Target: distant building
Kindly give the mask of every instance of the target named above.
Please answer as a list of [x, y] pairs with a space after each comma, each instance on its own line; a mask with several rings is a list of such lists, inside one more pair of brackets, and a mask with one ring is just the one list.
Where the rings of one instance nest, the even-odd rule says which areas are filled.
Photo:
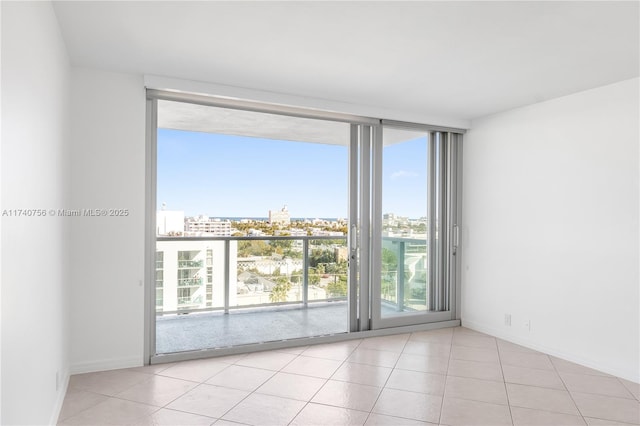
[[247, 236], [251, 236], [255, 237], [259, 236], [263, 236], [267, 235], [261, 230], [251, 228], [251, 229], [248, 230], [247, 235]]
[[311, 235], [314, 236], [344, 236], [344, 233], [340, 231], [332, 231], [324, 230], [320, 228], [312, 227], [311, 229], [310, 227]]
[[308, 234], [306, 230], [297, 228], [293, 228], [286, 231], [288, 232], [290, 236], [307, 236]]
[[287, 206], [285, 204], [281, 210], [277, 211], [273, 211], [269, 210], [269, 223], [271, 224], [290, 225], [291, 221]]
[[185, 219], [184, 211], [171, 211], [161, 210], [157, 211], [156, 226], [156, 234], [165, 236], [170, 235], [183, 235], [185, 223], [184, 217]]
[[336, 261], [339, 262], [348, 261], [348, 248], [346, 247], [338, 247], [334, 248], [334, 253]]
[[215, 236], [231, 236], [231, 222], [228, 220], [214, 219], [204, 216], [199, 216], [195, 217], [190, 217], [185, 220], [184, 226], [186, 234], [192, 236], [204, 236], [208, 235]]
[[[224, 306], [225, 294], [225, 241], [188, 241], [177, 239], [173, 240], [157, 241], [156, 246], [156, 263], [155, 267], [156, 279], [155, 289], [156, 295], [156, 311], [167, 313], [194, 309], [219, 308]], [[231, 306], [236, 304], [236, 298], [237, 268], [229, 268], [229, 298]], [[229, 262], [232, 266], [237, 263], [237, 241], [231, 241], [229, 245]]]

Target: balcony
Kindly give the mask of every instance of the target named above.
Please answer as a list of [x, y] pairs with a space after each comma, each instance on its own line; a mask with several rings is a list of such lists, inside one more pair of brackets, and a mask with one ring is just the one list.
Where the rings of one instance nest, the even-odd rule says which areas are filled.
[[428, 254], [426, 240], [422, 239], [399, 237], [382, 237], [381, 300], [384, 307], [396, 312], [417, 311], [425, 311], [429, 308], [428, 263]]
[[178, 268], [183, 269], [199, 269], [203, 267], [203, 261], [201, 260], [179, 260], [178, 263]]
[[181, 287], [199, 287], [203, 285], [204, 283], [204, 279], [202, 278], [186, 278], [184, 279], [178, 279], [178, 286]]
[[[162, 287], [157, 289], [156, 322], [156, 351], [160, 354], [297, 338], [348, 332], [347, 279], [348, 250], [346, 236], [267, 236], [261, 237], [157, 237], [157, 249], [164, 256]], [[383, 313], [424, 309], [426, 302], [425, 292], [417, 291], [421, 270], [417, 265], [424, 254], [424, 241], [384, 237], [383, 270], [382, 307]], [[205, 277], [199, 276], [178, 279], [178, 271], [195, 264], [178, 258], [177, 253], [185, 250], [200, 252], [212, 260]], [[398, 277], [404, 277], [402, 286]]]

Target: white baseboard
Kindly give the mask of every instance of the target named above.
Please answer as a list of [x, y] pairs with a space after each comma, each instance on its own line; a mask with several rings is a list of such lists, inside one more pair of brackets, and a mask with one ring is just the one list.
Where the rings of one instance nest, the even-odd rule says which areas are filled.
[[65, 371], [61, 373], [61, 377], [60, 378], [61, 382], [59, 387], [53, 412], [51, 418], [49, 422], [50, 425], [57, 425], [58, 421], [63, 405], [64, 401], [68, 388], [69, 380], [70, 376], [69, 371]]
[[640, 384], [640, 376], [637, 371], [632, 371], [616, 366], [606, 365], [578, 354], [571, 353], [552, 347], [548, 346], [517, 336], [508, 333], [503, 330], [480, 323], [461, 319], [462, 326], [476, 331], [485, 333], [509, 342], [513, 343], [538, 351], [543, 352], [549, 355], [609, 374]]
[[135, 357], [131, 357], [107, 359], [85, 362], [76, 363], [71, 365], [70, 369], [71, 375], [75, 374], [95, 372], [125, 368], [139, 367], [143, 365], [142, 356], [137, 356]]

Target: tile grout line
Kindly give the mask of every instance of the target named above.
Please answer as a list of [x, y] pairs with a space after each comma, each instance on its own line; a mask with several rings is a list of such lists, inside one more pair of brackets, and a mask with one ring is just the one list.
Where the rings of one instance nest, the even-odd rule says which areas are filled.
[[[603, 420], [610, 422], [617, 422], [623, 424], [630, 424], [617, 420], [610, 419], [599, 417], [585, 416], [573, 397], [572, 391], [569, 390], [562, 376], [553, 362], [552, 363], [555, 370], [566, 389], [566, 390], [584, 422], [588, 424], [585, 419], [586, 417]], [[582, 393], [599, 397], [619, 399], [619, 400], [634, 401], [638, 403], [640, 411], [640, 402], [635, 397], [631, 399], [627, 398], [609, 395], [598, 394], [589, 392], [582, 391], [578, 393]], [[581, 374], [584, 376], [603, 377], [607, 376], [601, 376], [585, 374]], [[568, 373], [571, 374], [576, 374], [581, 375], [578, 373]], [[611, 376], [618, 379], [620, 379], [616, 376]], [[625, 386], [625, 390], [629, 391], [628, 390]], [[624, 384], [621, 384], [624, 388]]]
[[[248, 392], [248, 394], [231, 407], [220, 416], [219, 416], [217, 421], [222, 420], [224, 416], [228, 414], [235, 408], [251, 396], [256, 393], [256, 391], [261, 385], [252, 391]], [[301, 355], [297, 354], [293, 358], [279, 369], [276, 370], [276, 374], [282, 371], [282, 370]], [[257, 353], [265, 353], [269, 352], [274, 353], [280, 353], [275, 350], [270, 351], [266, 351], [256, 352]], [[215, 376], [215, 375], [207, 379], [208, 380]], [[237, 365], [235, 362], [231, 365]], [[229, 420], [224, 419], [228, 422]], [[242, 358], [243, 360], [246, 356]], [[289, 354], [292, 355], [294, 354]], [[269, 370], [272, 371], [274, 370]], [[262, 394], [257, 394], [260, 395]]]
[[[504, 375], [502, 383], [505, 387], [505, 391], [507, 398], [507, 404], [503, 404], [494, 402], [489, 402], [484, 400], [478, 399], [459, 397], [452, 397], [452, 398], [460, 400], [468, 401], [497, 406], [505, 407], [505, 406], [509, 408], [511, 419], [511, 423], [513, 426], [513, 418], [511, 412], [511, 406], [509, 402], [508, 396], [508, 392], [506, 390], [506, 384], [504, 381]], [[454, 376], [451, 377], [457, 377], [473, 381], [485, 381], [489, 382], [500, 383], [500, 381], [477, 378], [478, 377]], [[487, 337], [493, 338], [496, 345], [495, 349], [498, 356], [498, 363], [502, 371], [502, 365], [501, 360], [499, 356], [499, 351], [497, 345], [497, 339], [491, 335]], [[491, 349], [485, 348], [474, 347], [473, 349], [480, 350], [489, 350]], [[473, 361], [482, 364], [494, 364], [492, 363], [488, 363]], [[447, 372], [447, 381], [449, 376], [448, 371]], [[468, 361], [467, 359], [462, 361]], [[451, 354], [451, 359], [453, 356]]]
[[[560, 371], [556, 370], [555, 366], [552, 361], [553, 370], [521, 366], [516, 365], [504, 364], [504, 366], [521, 369], [530, 370], [552, 372], [556, 374], [561, 381], [563, 386], [563, 389], [556, 388], [534, 384], [511, 382], [506, 381], [506, 377], [503, 381], [507, 384], [510, 384], [518, 386], [533, 387], [535, 388], [570, 392], [561, 376]], [[635, 397], [627, 398], [616, 396], [599, 394], [585, 391], [581, 392], [593, 395], [601, 396], [631, 400], [635, 400]], [[607, 377], [603, 376], [577, 373], [568, 373], [590, 377]], [[503, 371], [503, 365], [500, 361], [501, 368]], [[542, 411], [551, 412], [553, 411], [543, 410]], [[548, 355], [541, 352], [542, 355]], [[519, 407], [523, 409], [527, 407]]]
[[571, 392], [570, 392], [566, 383], [556, 366], [553, 362], [551, 358], [547, 355], [554, 369], [554, 370], [563, 384], [564, 388], [565, 386], [566, 391], [574, 405], [578, 411], [582, 420], [585, 424], [588, 424], [582, 412], [582, 411], [576, 402]]
[[391, 371], [389, 375], [386, 379], [384, 383], [380, 388], [380, 391], [375, 400], [365, 420], [364, 425], [369, 419], [372, 414], [376, 414], [373, 411], [381, 396], [384, 391], [389, 380], [391, 376], [395, 370], [400, 358], [404, 352], [405, 347], [406, 348], [407, 344], [410, 340], [413, 333], [409, 333], [409, 336], [405, 342], [399, 355], [395, 362], [393, 367], [391, 367]]
[[502, 361], [501, 352], [496, 338], [496, 346], [500, 368], [501, 374], [502, 374], [503, 384], [505, 390], [505, 394], [507, 399], [507, 407], [508, 405], [511, 420], [511, 424], [513, 425], [515, 424], [513, 414], [513, 412], [510, 400], [509, 393], [507, 388], [507, 384], [504, 372]]
[[[236, 364], [229, 364], [224, 369], [205, 379], [201, 382], [191, 382], [194, 383], [198, 383], [193, 388], [179, 396], [170, 402], [164, 405], [161, 409], [167, 409], [189, 414], [207, 417], [215, 419], [210, 426], [218, 422], [222, 417], [212, 417], [198, 413], [194, 413], [189, 411], [185, 411], [178, 409], [168, 408], [168, 405], [183, 397], [187, 394], [204, 385], [211, 386], [216, 386], [205, 383], [207, 381], [221, 373], [226, 370], [230, 367]], [[169, 378], [174, 378], [169, 376], [163, 376], [159, 374], [159, 376]]]
[[[359, 347], [363, 340], [362, 338], [358, 343], [349, 353], [341, 363], [332, 374], [328, 378], [324, 379], [325, 383], [315, 392], [303, 406], [296, 414], [287, 424], [290, 425], [311, 402], [313, 399], [324, 387], [335, 374], [347, 361], [346, 361], [353, 352]], [[321, 358], [309, 357], [316, 359], [327, 359], [325, 358]]]
[[[206, 384], [205, 382], [225, 370], [230, 367], [230, 365], [224, 369], [218, 373], [217, 373], [204, 381], [200, 383], [197, 383], [196, 386], [180, 395], [169, 402], [162, 407], [164, 409], [169, 409], [168, 406], [169, 405], [186, 395], [188, 393], [194, 390], [204, 384]], [[165, 376], [159, 376], [162, 377], [167, 377]], [[182, 411], [180, 410], [175, 410], [178, 411]], [[192, 414], [196, 414], [194, 413], [189, 413]], [[192, 382], [190, 383], [194, 383], [196, 382]], [[191, 381], [186, 381], [189, 382]], [[208, 417], [210, 416], [205, 416]]]
[[[77, 416], [84, 412], [101, 404], [107, 401], [113, 397], [107, 396], [107, 400], [103, 401], [85, 408], [74, 414], [74, 415], [63, 418], [59, 418], [57, 422], [58, 423], [64, 422]], [[104, 396], [106, 395], [99, 394], [99, 395]]]
[[[238, 365], [236, 363], [247, 357], [246, 355], [232, 363], [224, 363], [225, 367], [221, 370], [199, 382], [181, 378], [162, 375], [170, 366], [162, 370], [149, 373], [138, 371], [130, 371], [132, 372], [150, 376], [137, 383], [127, 386], [114, 395], [109, 395], [80, 388], [74, 388], [75, 390], [101, 396], [107, 398], [99, 403], [83, 409], [71, 416], [58, 420], [63, 422], [73, 418], [88, 410], [110, 400], [116, 400], [129, 402], [155, 408], [153, 412], [134, 418], [138, 420], [149, 418], [164, 409], [183, 413], [205, 417], [213, 419], [212, 424], [223, 421], [223, 417], [251, 396], [255, 394], [260, 395], [257, 391], [261, 386], [277, 374], [280, 373], [292, 363], [304, 356], [306, 358], [330, 360], [327, 358], [308, 356], [304, 355], [305, 351], [309, 349], [308, 347], [299, 353], [282, 352], [293, 356], [294, 357], [277, 370], [272, 370], [259, 367]], [[206, 383], [209, 380], [228, 370], [231, 366], [235, 366], [267, 371], [273, 373], [270, 377], [260, 384], [230, 408], [217, 418], [206, 415], [185, 411], [178, 409], [166, 408], [171, 404], [185, 395], [203, 385], [214, 386], [222, 388], [227, 387], [218, 385]], [[120, 395], [140, 385], [149, 382], [156, 377], [178, 380], [183, 382], [195, 384], [195, 386], [161, 406], [132, 400], [121, 397]], [[543, 355], [547, 357], [551, 363], [552, 369], [548, 369], [531, 367], [526, 367], [515, 365], [503, 364], [502, 355], [505, 352], [516, 356], [521, 352], [510, 350], [501, 351], [496, 337], [491, 336], [487, 336], [492, 338], [496, 347], [502, 377], [502, 381], [504, 386], [512, 424], [514, 424], [514, 420], [512, 408], [519, 406], [512, 406], [507, 388], [507, 384], [511, 384], [506, 381], [504, 370], [504, 366], [533, 370], [554, 372], [558, 377], [565, 389], [552, 388], [536, 385], [531, 385], [516, 383], [512, 384], [516, 386], [524, 386], [534, 388], [567, 392], [576, 409], [578, 410], [579, 416], [586, 423], [586, 418], [577, 404], [572, 392], [568, 389], [567, 385], [558, 368], [550, 355], [540, 352], [539, 355]], [[328, 378], [321, 378], [325, 381], [319, 388], [307, 401], [301, 400], [296, 400], [304, 403], [289, 423], [290, 424], [299, 416], [302, 411], [312, 403], [312, 401], [335, 375], [337, 371], [346, 364], [349, 364], [348, 360], [357, 349], [367, 349], [397, 353], [397, 351], [386, 351], [386, 345], [383, 349], [373, 348], [362, 348], [363, 342], [372, 338], [366, 338], [360, 340], [340, 363]], [[409, 333], [409, 337], [405, 340], [398, 357], [395, 361], [388, 376], [381, 387], [379, 385], [380, 390], [374, 402], [365, 419], [365, 423], [369, 420], [377, 403], [385, 389], [394, 389], [387, 387], [389, 381], [392, 374], [397, 371], [414, 371], [398, 368], [397, 366], [406, 348], [415, 332]], [[455, 327], [451, 335], [451, 339], [449, 345], [449, 354], [445, 376], [445, 381], [439, 415], [438, 424], [442, 422], [443, 409], [450, 369], [453, 356], [454, 337], [456, 336]], [[618, 379], [616, 382], [630, 395], [630, 398], [612, 395], [607, 395], [599, 393], [593, 393], [590, 386], [587, 391], [579, 391], [586, 394], [606, 398], [613, 398], [618, 400], [631, 401], [639, 403], [639, 400], [622, 381], [621, 377], [613, 376], [608, 376]], [[566, 372], [569, 374], [574, 374], [579, 376], [594, 377], [607, 377], [605, 376]], [[563, 413], [559, 411], [550, 411], [538, 408], [537, 410], [548, 413], [570, 415], [569, 413]], [[487, 348], [459, 345], [462, 347], [474, 350], [483, 350]], [[309, 376], [305, 374], [293, 373], [286, 373], [304, 377], [312, 377], [319, 378], [316, 376]], [[351, 408], [341, 407], [346, 410], [352, 410], [364, 413], [368, 412]], [[282, 353], [277, 350], [261, 351], [257, 353], [273, 352], [274, 353]], [[375, 367], [383, 367], [370, 364], [355, 363], [361, 365]], [[476, 364], [484, 364], [480, 361], [464, 360]], [[330, 404], [316, 403], [325, 406], [341, 408]], [[129, 371], [132, 369], [118, 369], [123, 372]], [[418, 392], [414, 391], [411, 393], [424, 394], [423, 392]], [[72, 388], [70, 386], [65, 399]], [[613, 421], [610, 419], [602, 418], [602, 420]], [[590, 418], [601, 418], [601, 417], [590, 416]], [[283, 398], [295, 400], [292, 398], [281, 397]], [[425, 343], [432, 343], [427, 340]], [[342, 382], [345, 380], [337, 380]], [[235, 389], [241, 391], [243, 389]], [[397, 416], [401, 418], [407, 417]]]
[[[608, 398], [612, 398], [621, 400], [626, 401], [631, 401], [640, 403], [640, 401], [638, 400], [634, 397], [629, 398], [621, 396], [598, 393], [594, 393], [593, 391], [582, 390], [578, 391], [571, 391], [567, 389], [565, 390], [570, 393], [574, 392], [601, 397]], [[554, 388], [549, 388], [552, 389]]]
[[612, 376], [615, 377], [618, 381], [634, 399], [640, 403], [640, 392], [639, 393], [637, 397], [627, 386], [623, 381], [624, 380], [638, 386], [638, 390], [640, 391], [640, 387], [640, 383], [636, 383], [632, 381], [616, 376]]
[[446, 390], [449, 374], [449, 369], [451, 364], [451, 360], [453, 355], [453, 345], [454, 335], [455, 331], [452, 332], [450, 347], [449, 345], [449, 355], [447, 364], [447, 368], [445, 374], [445, 380], [443, 392], [442, 399], [440, 406], [440, 411], [438, 420], [438, 424], [442, 424], [442, 416], [444, 405], [445, 398], [446, 394]]
[[[69, 416], [64, 418], [60, 418], [56, 421], [61, 422], [76, 416], [81, 413], [100, 404], [106, 401], [102, 401], [95, 404], [85, 408], [81, 410], [77, 413], [71, 416]], [[81, 389], [74, 389], [77, 391], [85, 392], [104, 397], [108, 399], [112, 397], [111, 396], [87, 390]], [[66, 394], [65, 395], [65, 401], [69, 393], [69, 389], [68, 389]]]
[[[571, 393], [566, 386], [560, 375], [558, 371], [556, 371], [555, 366], [552, 362], [554, 368], [553, 372], [557, 374], [558, 377], [562, 382], [564, 389], [551, 388], [537, 385], [507, 382], [505, 380], [505, 385], [510, 384], [515, 386], [528, 387], [533, 388], [553, 391], [566, 392], [570, 397], [575, 406], [578, 411], [579, 415], [559, 411], [555, 411], [547, 409], [541, 408], [534, 408], [514, 405], [513, 408], [521, 408], [525, 409], [530, 410], [540, 411], [548, 413], [582, 417], [584, 419], [581, 411], [578, 406], [575, 402]], [[527, 367], [523, 367], [513, 366], [507, 365], [507, 366], [519, 368], [529, 368]], [[591, 394], [598, 396], [604, 396], [597, 394]], [[548, 356], [547, 354], [542, 353], [540, 354]], [[544, 371], [553, 371], [551, 370], [541, 370]], [[625, 399], [624, 397], [619, 399]]]
[[[116, 399], [121, 401], [125, 401], [153, 407], [159, 407], [157, 406], [153, 405], [136, 401], [129, 400], [124, 398], [118, 397], [118, 395], [140, 384], [151, 380], [156, 373], [147, 374], [149, 373], [139, 373], [144, 374], [149, 376], [149, 378], [142, 380], [142, 381], [127, 387], [117, 393], [113, 395], [109, 395], [102, 393], [80, 388], [73, 388], [76, 390], [90, 393], [95, 395], [99, 395], [108, 398], [104, 401], [102, 401], [94, 405], [92, 405], [81, 410], [75, 414], [64, 419], [58, 419], [57, 422], [64, 422], [70, 419], [79, 415], [84, 412], [108, 401], [111, 399]], [[72, 387], [68, 387], [65, 397], [63, 401], [63, 407], [66, 399]], [[123, 369], [107, 370], [108, 371], [120, 371], [125, 372], [131, 370], [128, 368]], [[101, 372], [96, 372], [92, 373], [82, 373], [87, 374], [103, 373]], [[158, 411], [163, 407], [157, 408], [159, 409], [150, 414], [150, 415]]]

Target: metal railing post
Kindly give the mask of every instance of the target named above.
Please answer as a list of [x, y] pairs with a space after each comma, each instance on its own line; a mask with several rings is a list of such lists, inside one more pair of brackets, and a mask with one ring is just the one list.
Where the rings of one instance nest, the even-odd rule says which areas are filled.
[[226, 239], [224, 242], [224, 255], [225, 259], [224, 266], [224, 313], [229, 315], [230, 293], [230, 282], [229, 284], [230, 276], [230, 240]]
[[308, 292], [309, 270], [309, 239], [304, 237], [303, 242], [303, 292], [302, 296], [303, 302], [304, 307], [307, 308], [308, 304]]
[[397, 291], [396, 289], [398, 311], [401, 312], [404, 310], [404, 298], [405, 276], [405, 244], [404, 240], [399, 242], [398, 265]]

